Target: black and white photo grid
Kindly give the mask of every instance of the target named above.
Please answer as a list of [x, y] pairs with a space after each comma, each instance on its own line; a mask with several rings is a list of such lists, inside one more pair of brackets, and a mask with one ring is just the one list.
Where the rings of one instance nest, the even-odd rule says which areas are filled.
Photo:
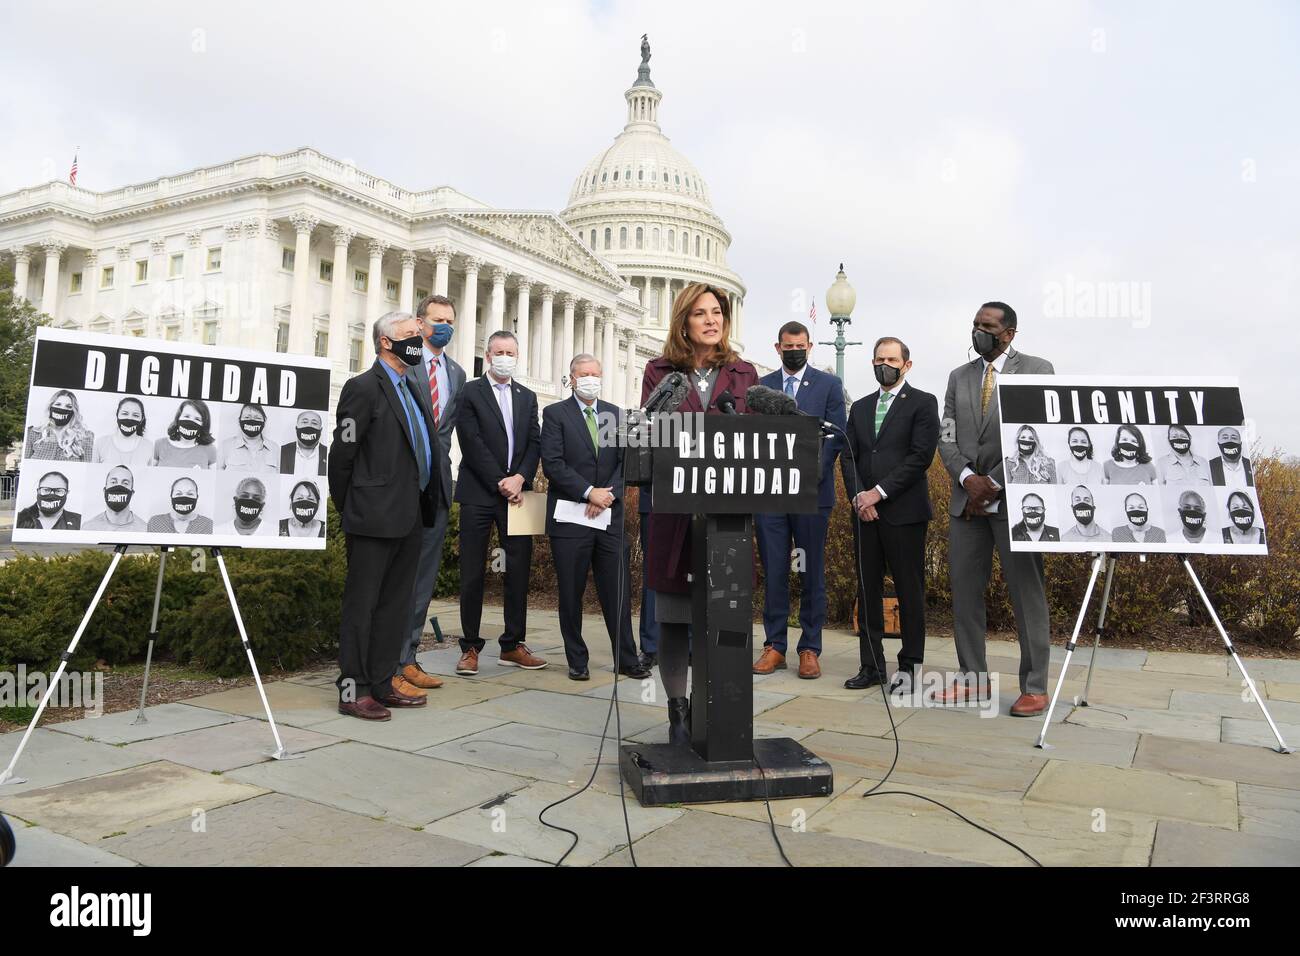
[[1018, 375], [998, 383], [1004, 474], [1012, 550], [1080, 552], [1267, 555], [1267, 535], [1254, 480], [1250, 451], [1255, 438], [1252, 421], [1244, 415], [1237, 379]]
[[328, 359], [226, 347], [98, 334], [44, 327], [37, 333], [23, 439], [23, 461], [18, 484], [13, 540], [22, 543], [213, 546], [324, 550], [325, 544], [330, 377]]

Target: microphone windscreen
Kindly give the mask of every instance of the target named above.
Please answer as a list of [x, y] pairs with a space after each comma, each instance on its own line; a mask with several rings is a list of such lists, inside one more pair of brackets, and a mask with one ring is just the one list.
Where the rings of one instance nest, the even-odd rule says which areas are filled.
[[750, 413], [772, 415], [782, 415], [797, 414], [797, 404], [792, 398], [777, 390], [761, 385], [753, 385], [746, 391], [746, 403]]

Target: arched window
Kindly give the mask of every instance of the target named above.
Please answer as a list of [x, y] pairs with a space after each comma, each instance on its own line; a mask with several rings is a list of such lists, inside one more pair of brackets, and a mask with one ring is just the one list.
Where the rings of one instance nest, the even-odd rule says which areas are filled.
[[700, 238], [699, 234], [696, 234], [694, 240], [694, 255], [698, 258], [700, 255]]
[[639, 169], [637, 173], [637, 177], [638, 181], [644, 181], [644, 169]]
[[607, 171], [602, 171], [601, 176], [601, 182], [604, 183], [607, 181], [608, 173]]
[[643, 249], [643, 231], [642, 227], [637, 227], [635, 233], [635, 249]]
[[597, 236], [596, 231], [593, 227], [590, 232], [590, 246], [593, 251], [597, 248]]
[[668, 172], [665, 170], [662, 175], [662, 180], [665, 184], [669, 181]]
[[613, 179], [616, 183], [619, 179], [619, 171], [615, 169]]
[[610, 250], [611, 248], [612, 232], [610, 228], [606, 227], [604, 231], [604, 250]]
[[676, 250], [676, 236], [674, 228], [667, 231], [667, 241], [666, 245], [667, 251], [672, 252]]
[[632, 172], [629, 167], [625, 172], [625, 181], [630, 182], [632, 178]]
[[660, 247], [660, 231], [658, 227], [652, 228], [651, 239], [651, 246], [653, 250], [658, 251]]
[[619, 236], [619, 249], [626, 249], [628, 245], [628, 234], [626, 226], [620, 227]]
[[685, 231], [681, 235], [681, 243], [680, 252], [684, 255], [689, 253], [689, 236]]
[[675, 185], [680, 186], [681, 184], [681, 179], [679, 175], [675, 174], [674, 179]]

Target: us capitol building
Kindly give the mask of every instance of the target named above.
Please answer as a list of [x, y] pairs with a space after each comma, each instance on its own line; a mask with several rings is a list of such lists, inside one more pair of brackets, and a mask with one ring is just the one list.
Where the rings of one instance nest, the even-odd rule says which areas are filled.
[[733, 309], [733, 343], [742, 350], [744, 284], [726, 262], [731, 237], [712, 208], [706, 183], [693, 165], [672, 146], [658, 124], [662, 94], [650, 79], [649, 46], [644, 37], [638, 78], [626, 93], [627, 119], [621, 134], [580, 171], [563, 212], [496, 209], [447, 185], [414, 192], [309, 148], [277, 155], [259, 154], [101, 193], [54, 181], [0, 196], [0, 248], [13, 267], [16, 291], [60, 327], [321, 356], [332, 360], [335, 396], [345, 378], [374, 361], [369, 325], [386, 310], [408, 310], [429, 291], [450, 296], [458, 307], [452, 354], [472, 375], [481, 372], [484, 341], [492, 331], [510, 328], [520, 339], [519, 381], [536, 391], [543, 405], [569, 393], [560, 386], [571, 356], [582, 350], [603, 358], [606, 399], [637, 405], [645, 362], [660, 354], [672, 299], [685, 284], [704, 280], [727, 291]]

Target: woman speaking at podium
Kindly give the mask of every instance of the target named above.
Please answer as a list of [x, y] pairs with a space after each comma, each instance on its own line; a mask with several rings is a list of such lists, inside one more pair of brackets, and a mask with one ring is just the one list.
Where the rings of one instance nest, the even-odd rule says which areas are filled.
[[[675, 371], [686, 377], [685, 398], [665, 411], [722, 414], [717, 401], [726, 394], [734, 399], [736, 413], [745, 413], [745, 392], [759, 381], [755, 367], [739, 357], [728, 342], [732, 324], [729, 299], [725, 291], [703, 283], [686, 285], [673, 302], [663, 355], [646, 363], [642, 396], [643, 406], [660, 381]], [[687, 514], [649, 514], [642, 516], [650, 524], [645, 559], [648, 569], [647, 586], [656, 592], [655, 616], [660, 630], [658, 658], [661, 679], [668, 697], [670, 744], [690, 745], [689, 702], [686, 695], [689, 652], [688, 630], [691, 620], [691, 593], [687, 575], [692, 571], [691, 516]]]

